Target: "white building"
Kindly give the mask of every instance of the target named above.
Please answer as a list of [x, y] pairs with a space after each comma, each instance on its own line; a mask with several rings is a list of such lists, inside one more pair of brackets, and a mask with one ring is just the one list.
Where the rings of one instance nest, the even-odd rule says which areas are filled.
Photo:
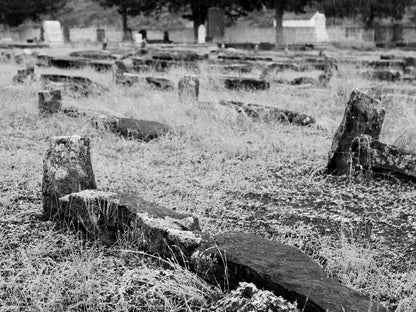
[[318, 12], [310, 12], [303, 14], [285, 13], [283, 19], [283, 24], [285, 39], [287, 44], [300, 43], [306, 43], [329, 42], [329, 37], [326, 28], [326, 19], [325, 15]]

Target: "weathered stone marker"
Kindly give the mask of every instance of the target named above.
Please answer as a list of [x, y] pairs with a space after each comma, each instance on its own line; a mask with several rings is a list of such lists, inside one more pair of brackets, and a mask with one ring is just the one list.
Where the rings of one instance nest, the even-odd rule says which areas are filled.
[[75, 135], [74, 136], [56, 137], [52, 138], [51, 144], [46, 153], [43, 164], [42, 196], [43, 198], [43, 214], [46, 219], [54, 219], [58, 217], [59, 213], [59, 198], [72, 193], [87, 189], [96, 189], [96, 184], [90, 158], [90, 139]]
[[200, 83], [198, 78], [194, 75], [186, 75], [179, 80], [178, 85], [178, 91], [179, 99], [181, 102], [192, 101], [198, 101], [199, 93], [199, 87]]
[[270, 88], [270, 83], [262, 79], [248, 78], [231, 77], [224, 80], [224, 84], [225, 88], [233, 90], [246, 90], [251, 91], [266, 90]]
[[58, 112], [62, 109], [62, 94], [60, 89], [55, 89], [57, 90], [46, 91], [48, 90], [39, 91], [38, 93], [39, 109], [41, 114], [43, 115], [47, 115], [54, 114]]
[[25, 82], [34, 80], [35, 76], [35, 67], [31, 65], [28, 65], [27, 64], [26, 69], [19, 69], [17, 72], [17, 76], [16, 74], [13, 78], [13, 82], [18, 83], [25, 83]]
[[385, 111], [381, 106], [380, 101], [374, 99], [359, 90], [354, 90], [351, 95], [348, 103], [346, 107], [343, 119], [334, 137], [329, 155], [328, 169], [329, 173], [339, 175], [351, 173], [352, 161], [351, 157], [352, 153], [351, 149], [354, 141], [364, 134], [370, 136], [374, 141], [378, 141], [384, 119]]

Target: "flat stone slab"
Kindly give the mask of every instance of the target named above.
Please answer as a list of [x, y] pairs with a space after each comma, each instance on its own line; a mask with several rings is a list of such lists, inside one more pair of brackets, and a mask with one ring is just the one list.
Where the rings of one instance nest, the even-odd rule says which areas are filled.
[[89, 78], [78, 76], [62, 75], [54, 74], [42, 74], [41, 79], [42, 83], [46, 85], [50, 82], [55, 83], [63, 83], [64, 91], [68, 93], [68, 95], [79, 96], [83, 96], [98, 95], [109, 90], [103, 86], [97, 83], [92, 81]]
[[289, 123], [304, 126], [312, 125], [316, 123], [316, 120], [312, 117], [308, 115], [288, 110], [285, 110], [274, 107], [248, 103], [250, 104], [246, 104], [241, 102], [233, 101], [221, 101], [220, 104], [224, 106], [231, 107], [235, 109], [239, 112], [244, 113], [248, 116], [254, 119], [259, 119], [263, 121], [277, 121], [285, 123]]
[[174, 83], [168, 79], [155, 77], [146, 77], [145, 79], [147, 83], [156, 89], [163, 91], [173, 91], [174, 89]]
[[131, 118], [118, 118], [114, 131], [119, 134], [125, 137], [147, 142], [157, 138], [163, 136], [172, 131], [172, 128], [166, 125], [156, 121], [140, 120], [135, 119]]
[[198, 247], [201, 242], [200, 228], [198, 219], [188, 214], [181, 214], [131, 194], [118, 194], [94, 190], [87, 190], [70, 194], [59, 199], [60, 207], [60, 216], [64, 216], [64, 221], [87, 234], [88, 238], [100, 238], [111, 243], [126, 235], [137, 244], [138, 248], [148, 252], [165, 256], [172, 256], [172, 251], [179, 254], [182, 252], [188, 256]]
[[127, 118], [122, 115], [115, 112], [103, 110], [99, 111], [99, 110], [86, 109], [78, 106], [71, 106], [67, 107], [64, 107], [62, 112], [71, 117], [79, 117], [81, 116], [89, 118], [92, 124], [96, 127], [105, 129], [125, 137], [147, 142], [165, 135], [171, 132], [172, 128], [167, 125], [156, 121], [142, 120], [131, 118]]
[[[223, 284], [228, 283], [231, 288], [236, 288], [239, 282], [254, 283], [257, 287], [271, 291], [275, 294], [291, 302], [297, 301], [298, 308], [306, 312], [386, 312], [387, 310], [376, 301], [342, 285], [336, 280], [327, 277], [327, 273], [322, 269], [306, 255], [296, 248], [276, 242], [264, 239], [251, 234], [232, 232], [226, 232], [215, 236], [205, 241], [192, 257], [194, 265], [206, 273], [207, 278]], [[206, 263], [212, 263], [207, 268]]]
[[231, 77], [229, 78], [225, 78], [224, 80], [224, 84], [225, 88], [233, 90], [246, 90], [253, 91], [266, 90], [270, 88], [270, 83], [262, 79], [248, 78]]

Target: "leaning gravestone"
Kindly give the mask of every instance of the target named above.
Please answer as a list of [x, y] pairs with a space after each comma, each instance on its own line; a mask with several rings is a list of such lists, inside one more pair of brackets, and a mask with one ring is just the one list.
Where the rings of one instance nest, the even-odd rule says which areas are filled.
[[42, 195], [43, 199], [43, 214], [46, 219], [54, 219], [59, 216], [60, 211], [58, 199], [72, 193], [87, 189], [96, 189], [96, 184], [91, 163], [90, 150], [90, 142], [89, 138], [82, 137], [76, 135], [72, 136], [53, 137], [50, 146], [46, 153], [43, 165]]
[[48, 91], [46, 90], [38, 92], [39, 104], [39, 109], [41, 114], [44, 115], [48, 115], [57, 113], [61, 110], [62, 106], [62, 97], [61, 90], [57, 89], [58, 90], [54, 90]]
[[62, 47], [64, 44], [64, 37], [60, 22], [58, 21], [44, 21], [42, 24], [42, 35], [43, 35], [42, 39], [46, 42], [52, 47]]
[[353, 90], [346, 108], [342, 122], [335, 134], [329, 154], [328, 171], [329, 173], [338, 175], [349, 174], [352, 168], [352, 163], [351, 154], [354, 141], [358, 140], [361, 135], [368, 135], [376, 142], [379, 138], [385, 115], [385, 111], [382, 107], [381, 102], [365, 94], [359, 90]]
[[178, 93], [180, 102], [194, 101], [198, 101], [199, 91], [199, 87], [200, 83], [198, 78], [194, 75], [186, 75], [179, 80], [178, 85]]

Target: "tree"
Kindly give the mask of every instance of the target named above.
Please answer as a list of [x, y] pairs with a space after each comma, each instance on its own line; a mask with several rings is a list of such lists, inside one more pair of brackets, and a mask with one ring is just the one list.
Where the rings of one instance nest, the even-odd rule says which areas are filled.
[[339, 18], [348, 17], [361, 18], [365, 25], [371, 27], [377, 18], [391, 18], [398, 20], [402, 18], [406, 10], [406, 8], [414, 2], [413, 0], [385, 0], [381, 1], [375, 0], [339, 0], [335, 1], [331, 0], [325, 0], [322, 4], [322, 8], [326, 15], [333, 17], [341, 17]]
[[160, 8], [161, 1], [156, 0], [94, 0], [98, 1], [101, 6], [106, 7], [112, 7], [116, 6], [120, 15], [122, 16], [122, 27], [124, 35], [123, 36], [123, 40], [127, 40], [131, 39], [129, 34], [128, 21], [128, 16], [136, 16], [142, 14], [148, 14]]
[[226, 15], [233, 19], [244, 14], [248, 11], [250, 11], [256, 8], [261, 8], [256, 1], [252, 0], [166, 0], [162, 2], [167, 6], [170, 11], [176, 12], [182, 10], [190, 10], [191, 14], [186, 14], [182, 16], [194, 22], [194, 35], [195, 41], [197, 41], [198, 35], [198, 27], [203, 24], [207, 21], [208, 13], [208, 9], [212, 7], [217, 7], [223, 9]]
[[27, 20], [39, 20], [43, 14], [54, 14], [65, 5], [65, 0], [0, 0], [0, 23], [13, 27], [18, 26]]

